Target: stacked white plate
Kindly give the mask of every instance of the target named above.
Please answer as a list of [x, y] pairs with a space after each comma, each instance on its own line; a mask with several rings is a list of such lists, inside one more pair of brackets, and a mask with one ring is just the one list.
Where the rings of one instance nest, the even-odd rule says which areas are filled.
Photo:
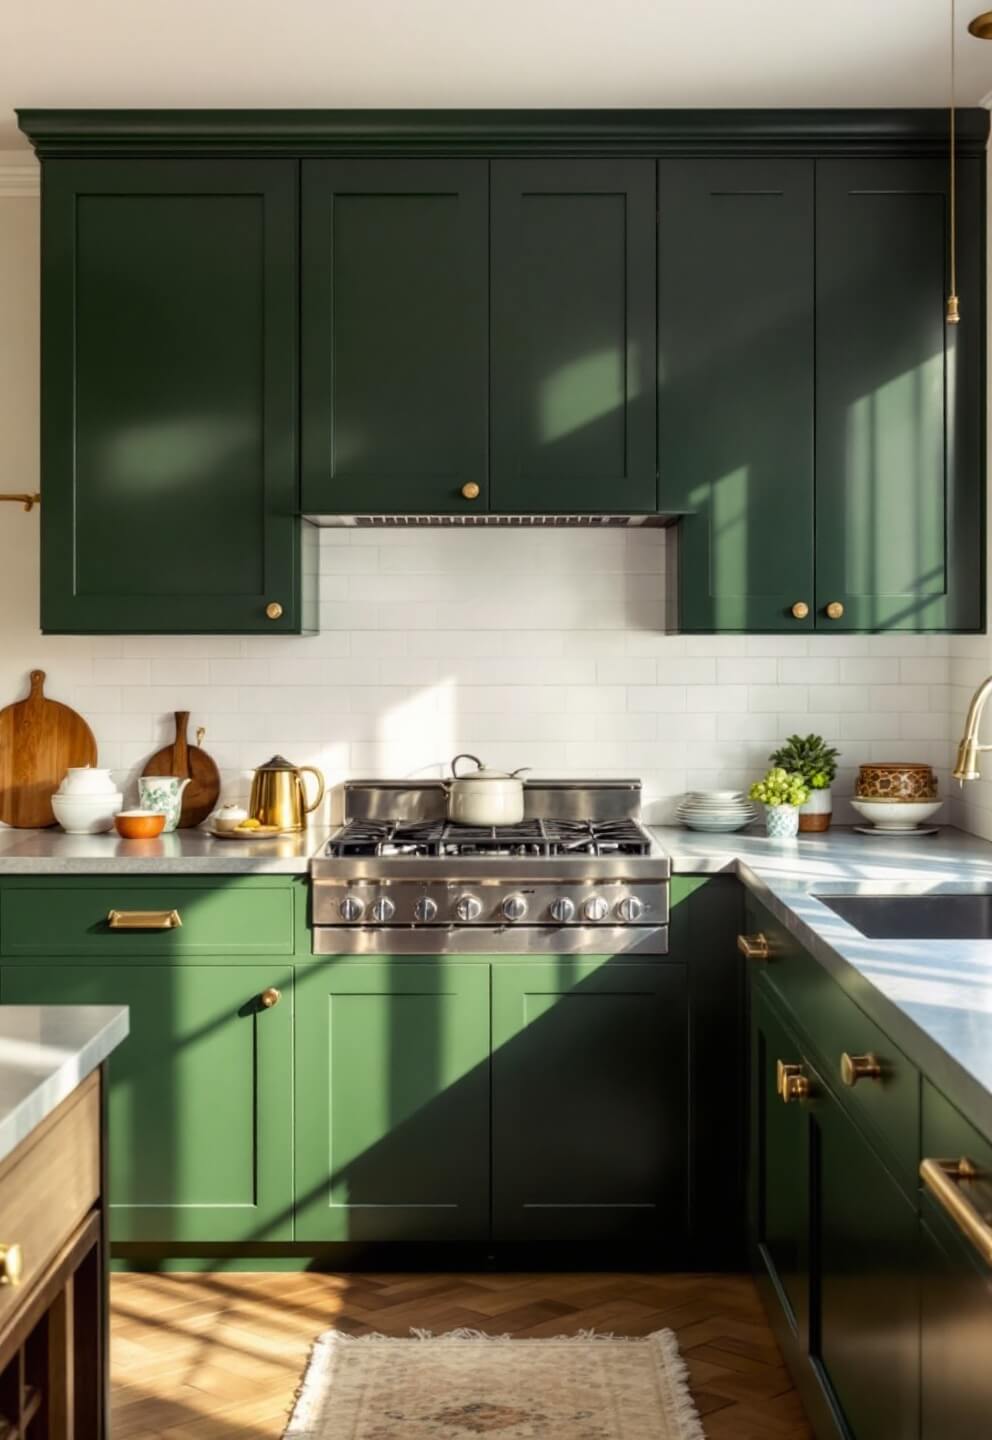
[[740, 791], [732, 790], [688, 791], [679, 806], [677, 814], [680, 821], [690, 829], [717, 833], [735, 831], [753, 822], [758, 817], [758, 807]]

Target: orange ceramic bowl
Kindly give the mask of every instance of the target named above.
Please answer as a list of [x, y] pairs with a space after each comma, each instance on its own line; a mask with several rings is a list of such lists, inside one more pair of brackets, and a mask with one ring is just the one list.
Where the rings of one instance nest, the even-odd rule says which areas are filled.
[[120, 811], [116, 816], [114, 822], [119, 835], [126, 839], [150, 839], [159, 836], [164, 829], [166, 817], [162, 812], [143, 810]]

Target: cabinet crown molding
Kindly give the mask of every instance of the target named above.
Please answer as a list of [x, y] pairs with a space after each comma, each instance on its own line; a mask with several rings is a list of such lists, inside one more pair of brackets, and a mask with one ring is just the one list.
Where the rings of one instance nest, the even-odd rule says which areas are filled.
[[[397, 154], [587, 154], [744, 155], [780, 154], [943, 155], [947, 146], [947, 110], [929, 109], [626, 110], [234, 110], [106, 110], [18, 109], [18, 123], [40, 157], [94, 154]], [[979, 106], [956, 112], [959, 154], [983, 154], [989, 134], [990, 113]]]

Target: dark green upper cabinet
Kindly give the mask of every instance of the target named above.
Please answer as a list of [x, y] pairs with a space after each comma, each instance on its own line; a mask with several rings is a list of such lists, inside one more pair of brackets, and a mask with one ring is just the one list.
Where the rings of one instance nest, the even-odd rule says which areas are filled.
[[[658, 185], [659, 511], [686, 513], [679, 526], [680, 627], [686, 631], [804, 631], [813, 627], [813, 167], [810, 161], [791, 159], [661, 160]], [[797, 618], [791, 609], [805, 603], [806, 613]]]
[[[297, 320], [297, 166], [287, 159], [47, 159], [44, 169], [43, 231], [42, 410], [43, 539], [42, 626], [47, 632], [296, 632], [311, 622], [302, 612], [296, 428]], [[281, 614], [269, 619], [267, 606], [281, 606]]]
[[498, 160], [492, 164], [492, 509], [504, 512], [650, 512], [656, 509], [654, 216], [656, 167], [649, 160], [587, 159]]
[[[476, 512], [487, 508], [488, 262], [488, 166], [484, 160], [407, 159], [321, 160], [304, 161], [302, 222], [303, 508], [313, 514]], [[474, 500], [463, 496], [462, 486], [479, 487]]]
[[[817, 227], [816, 594], [818, 627], [857, 630], [980, 630], [983, 620], [984, 356], [986, 329], [984, 281], [984, 159], [963, 157], [958, 166], [958, 289], [961, 299], [961, 324], [945, 324], [945, 301], [949, 286], [948, 169], [945, 160], [833, 159], [817, 161]], [[843, 614], [831, 620], [825, 607], [842, 604]]]

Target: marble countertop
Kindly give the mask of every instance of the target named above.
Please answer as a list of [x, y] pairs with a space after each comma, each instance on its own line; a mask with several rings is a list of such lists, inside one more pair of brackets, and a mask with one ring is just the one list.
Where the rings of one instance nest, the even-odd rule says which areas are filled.
[[0, 1006], [0, 1160], [4, 1159], [128, 1036], [129, 1028], [128, 1008], [121, 1006], [23, 1006]]
[[307, 874], [311, 857], [322, 848], [331, 830], [324, 827], [313, 827], [299, 834], [258, 841], [217, 840], [198, 828], [182, 830], [147, 841], [125, 841], [113, 833], [97, 835], [69, 835], [56, 828], [40, 830], [0, 829], [0, 874], [229, 874]]
[[887, 940], [867, 938], [816, 897], [841, 893], [992, 893], [992, 844], [949, 827], [930, 838], [868, 837], [843, 828], [793, 841], [772, 841], [756, 830], [728, 835], [709, 835], [661, 826], [651, 832], [671, 856], [674, 873], [734, 873], [900, 1047], [987, 1135], [992, 1136], [992, 940]]

